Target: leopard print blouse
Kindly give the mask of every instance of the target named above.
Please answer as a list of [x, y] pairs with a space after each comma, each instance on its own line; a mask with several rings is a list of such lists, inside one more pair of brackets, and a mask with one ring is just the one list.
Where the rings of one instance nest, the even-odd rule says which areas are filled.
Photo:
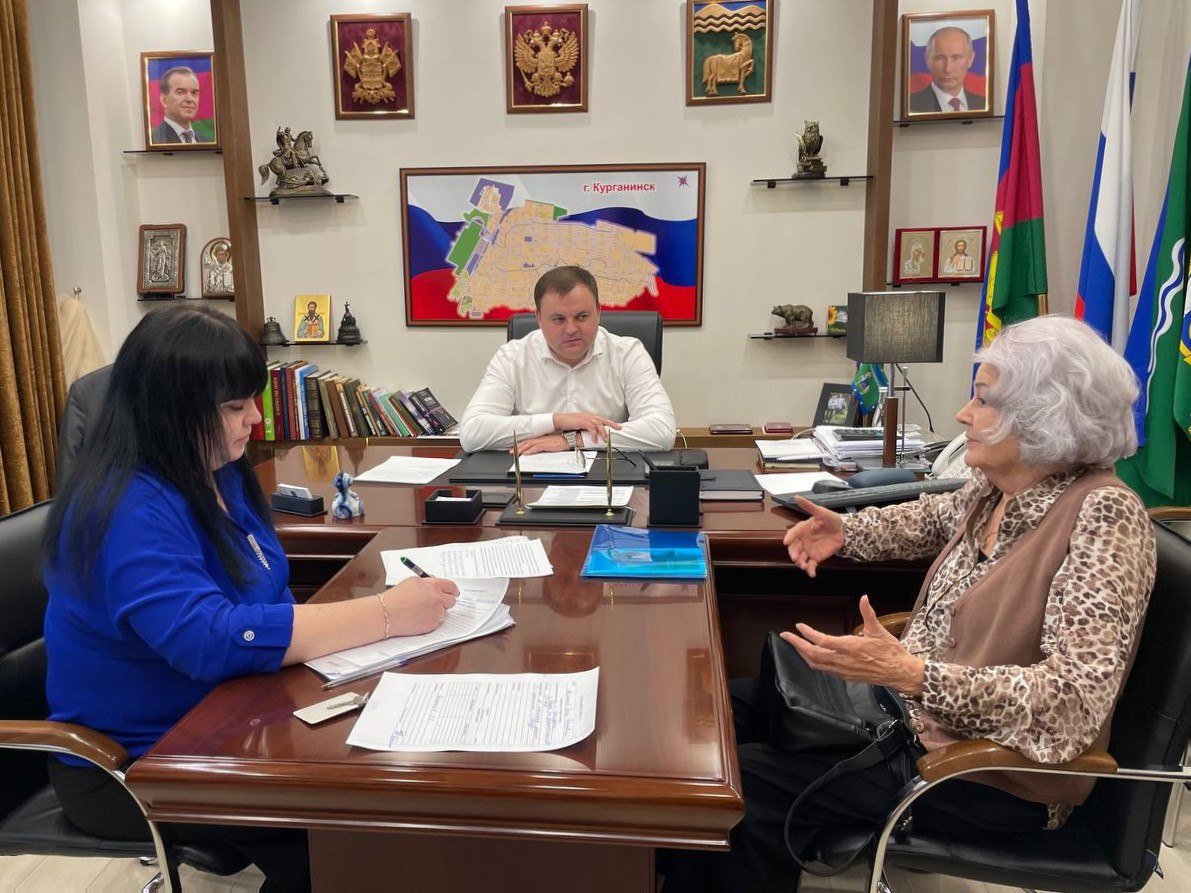
[[[903, 646], [925, 661], [924, 691], [907, 705], [914, 721], [922, 709], [961, 735], [991, 739], [1038, 762], [1057, 763], [1074, 758], [1093, 744], [1122, 684], [1127, 661], [1147, 605], [1155, 575], [1156, 549], [1152, 526], [1138, 497], [1122, 487], [1096, 488], [1085, 498], [1072, 533], [1069, 553], [1052, 582], [1045, 611], [1041, 648], [1047, 659], [1032, 666], [967, 667], [943, 662], [950, 621], [949, 607], [999, 561], [1018, 538], [1036, 526], [1061, 493], [1081, 474], [1078, 469], [1050, 476], [1008, 501], [992, 554], [980, 561], [980, 544], [997, 501], [990, 498], [930, 583], [926, 609], [913, 616], [902, 637]], [[950, 494], [921, 496], [916, 502], [867, 510], [844, 517], [845, 546], [839, 555], [861, 561], [934, 558], [949, 541], [973, 503], [996, 491], [978, 469], [965, 487]], [[1049, 828], [1065, 822], [1070, 808], [1051, 804]]]

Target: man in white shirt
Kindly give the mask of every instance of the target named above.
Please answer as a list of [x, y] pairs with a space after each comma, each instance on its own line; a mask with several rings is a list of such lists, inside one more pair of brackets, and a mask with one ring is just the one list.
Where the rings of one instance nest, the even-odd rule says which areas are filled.
[[967, 91], [964, 87], [965, 78], [975, 59], [975, 55], [971, 36], [962, 27], [946, 26], [935, 31], [928, 41], [926, 49], [926, 61], [931, 73], [932, 83], [927, 87], [910, 95], [910, 109], [911, 113], [928, 112], [964, 113], [986, 111], [986, 96]]
[[674, 411], [649, 355], [639, 339], [614, 335], [600, 327], [598, 288], [594, 277], [581, 267], [564, 265], [541, 276], [534, 289], [538, 330], [503, 345], [493, 357], [460, 422], [460, 444], [466, 452], [511, 448], [515, 431], [522, 455], [602, 445], [609, 429], [613, 430], [613, 447], [661, 452], [673, 448], [676, 430]]

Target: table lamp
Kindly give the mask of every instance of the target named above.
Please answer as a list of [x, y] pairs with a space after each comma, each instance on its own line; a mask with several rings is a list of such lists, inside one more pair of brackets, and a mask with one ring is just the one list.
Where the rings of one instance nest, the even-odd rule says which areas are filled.
[[[889, 395], [885, 401], [884, 423], [883, 466], [891, 467], [897, 464], [896, 430], [900, 405], [894, 387], [897, 363], [942, 362], [944, 310], [944, 293], [940, 291], [897, 291], [850, 292], [848, 298], [847, 357], [860, 363], [891, 364]], [[902, 418], [903, 448], [905, 423]]]

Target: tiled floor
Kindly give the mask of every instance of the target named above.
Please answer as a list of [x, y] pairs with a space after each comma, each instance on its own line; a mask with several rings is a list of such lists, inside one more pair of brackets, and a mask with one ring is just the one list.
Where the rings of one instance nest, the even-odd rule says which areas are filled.
[[[26, 856], [0, 857], [0, 891], [44, 892], [77, 891], [91, 893], [135, 893], [154, 875], [155, 869], [141, 867], [135, 859], [92, 859]], [[1145, 888], [1145, 893], [1183, 893], [1191, 890], [1191, 804], [1190, 800], [1184, 807], [1177, 849], [1163, 848], [1160, 860], [1166, 879], [1154, 877]], [[889, 879], [896, 893], [1019, 893], [1011, 888], [940, 876], [893, 871]], [[224, 878], [199, 873], [185, 867], [181, 871], [185, 893], [243, 893], [258, 890], [262, 875], [252, 867], [235, 876]], [[800, 893], [862, 893], [864, 880], [862, 873], [854, 872], [831, 878], [805, 878]]]

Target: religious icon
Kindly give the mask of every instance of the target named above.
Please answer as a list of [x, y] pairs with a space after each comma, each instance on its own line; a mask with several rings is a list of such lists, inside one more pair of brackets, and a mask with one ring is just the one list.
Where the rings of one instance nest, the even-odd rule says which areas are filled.
[[347, 14], [331, 16], [332, 71], [335, 88], [336, 118], [414, 118], [411, 45], [411, 18], [409, 13], [386, 15]]
[[587, 4], [567, 4], [545, 7], [521, 6], [505, 7], [506, 52], [506, 109], [508, 113], [575, 111], [587, 111]]
[[935, 265], [937, 249], [936, 230], [929, 228], [918, 229], [900, 228], [895, 231], [894, 242], [894, 260], [892, 282], [897, 285], [906, 282], [926, 282], [935, 281]]
[[986, 226], [976, 227], [951, 227], [939, 229], [938, 246], [939, 265], [937, 276], [940, 281], [981, 281], [984, 277], [984, 254]]
[[201, 293], [204, 298], [234, 298], [234, 282], [230, 240], [226, 237], [216, 237], [205, 245], [200, 255]]
[[316, 294], [312, 295], [296, 295], [295, 300], [295, 325], [293, 342], [325, 343], [330, 341], [331, 298], [330, 294]]
[[184, 270], [186, 226], [180, 223], [160, 225], [146, 224], [139, 227], [138, 280], [137, 292], [143, 295], [176, 295], [181, 293], [185, 286]]

